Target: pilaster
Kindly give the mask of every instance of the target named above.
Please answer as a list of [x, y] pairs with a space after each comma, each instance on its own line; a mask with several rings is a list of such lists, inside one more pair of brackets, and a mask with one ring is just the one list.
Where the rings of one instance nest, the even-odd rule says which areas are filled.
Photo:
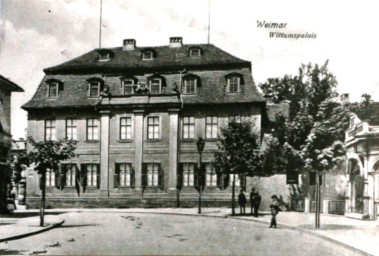
[[103, 197], [109, 197], [109, 183], [110, 185], [109, 178], [110, 180], [109, 173], [109, 127], [110, 115], [110, 111], [101, 111], [100, 114], [101, 115], [100, 122], [100, 195]]
[[138, 194], [138, 191], [142, 191], [142, 173], [143, 151], [143, 146], [144, 116], [144, 111], [142, 110], [135, 110], [134, 113], [134, 132], [135, 148], [135, 152], [134, 156], [135, 156], [134, 162], [135, 176], [135, 189]]
[[169, 128], [170, 130], [169, 151], [169, 191], [177, 190], [176, 189], [177, 181], [177, 177], [178, 155], [178, 143], [179, 115], [179, 109], [169, 109], [169, 116], [170, 124]]

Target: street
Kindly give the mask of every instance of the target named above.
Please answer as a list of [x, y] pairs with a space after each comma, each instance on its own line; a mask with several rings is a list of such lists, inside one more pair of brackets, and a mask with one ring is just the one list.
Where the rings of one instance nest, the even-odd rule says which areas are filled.
[[128, 213], [73, 212], [60, 215], [66, 221], [61, 227], [33, 236], [0, 244], [0, 255], [19, 254], [27, 255], [37, 254], [102, 255], [160, 255], [164, 254], [175, 255], [321, 255], [356, 255], [352, 251], [320, 238], [294, 230], [285, 228], [271, 229], [264, 224], [241, 220], [209, 217], [187, 216], [141, 213]]

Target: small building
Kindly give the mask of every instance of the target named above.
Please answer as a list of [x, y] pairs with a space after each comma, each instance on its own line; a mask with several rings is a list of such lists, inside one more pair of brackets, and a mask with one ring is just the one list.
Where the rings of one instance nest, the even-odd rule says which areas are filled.
[[345, 215], [362, 219], [376, 219], [379, 211], [379, 125], [379, 102], [372, 104], [372, 115], [368, 119], [359, 114], [351, 114], [350, 127], [346, 132], [347, 164], [347, 174], [349, 179], [346, 203]]
[[6, 205], [6, 201], [7, 193], [10, 188], [10, 178], [11, 176], [9, 163], [10, 157], [9, 152], [11, 148], [12, 143], [11, 128], [11, 92], [23, 92], [24, 90], [16, 84], [4, 77], [0, 75], [0, 209], [3, 210]]
[[[63, 64], [44, 69], [45, 75], [32, 99], [22, 107], [28, 111], [28, 135], [33, 137], [36, 141], [61, 139], [65, 138], [77, 140], [76, 157], [62, 163], [59, 170], [51, 170], [47, 173], [46, 206], [51, 207], [125, 207], [178, 206], [193, 206], [197, 204], [198, 194], [195, 187], [199, 171], [205, 173], [205, 186], [203, 194], [203, 206], [230, 205], [231, 189], [228, 177], [218, 176], [212, 164], [217, 147], [219, 129], [233, 119], [248, 118], [255, 123], [253, 130], [261, 135], [262, 117], [266, 103], [258, 91], [251, 75], [251, 63], [235, 57], [211, 44], [184, 44], [181, 37], [172, 37], [168, 46], [138, 47], [134, 39], [125, 39], [121, 47], [95, 49]], [[38, 207], [40, 195], [38, 177], [32, 169], [27, 171], [27, 207]], [[201, 136], [205, 141], [205, 147], [200, 159], [196, 143]], [[236, 186], [245, 187], [243, 178]]]

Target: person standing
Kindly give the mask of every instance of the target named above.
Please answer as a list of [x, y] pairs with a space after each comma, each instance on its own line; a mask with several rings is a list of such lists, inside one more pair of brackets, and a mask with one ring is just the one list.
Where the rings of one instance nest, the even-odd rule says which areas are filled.
[[240, 206], [240, 212], [241, 216], [243, 214], [245, 214], [245, 210], [246, 200], [245, 194], [244, 194], [242, 189], [241, 188], [238, 198], [238, 202]]
[[256, 189], [252, 188], [250, 194], [250, 201], [251, 211], [251, 215], [253, 215], [254, 198], [254, 194], [255, 190]]
[[254, 216], [257, 217], [258, 217], [259, 208], [261, 203], [261, 196], [260, 196], [258, 191], [254, 193], [253, 200]]
[[277, 227], [276, 218], [277, 213], [278, 215], [279, 210], [279, 206], [278, 199], [276, 195], [272, 195], [271, 197], [272, 201], [270, 205], [271, 214], [272, 216], [270, 226], [270, 228], [275, 228]]

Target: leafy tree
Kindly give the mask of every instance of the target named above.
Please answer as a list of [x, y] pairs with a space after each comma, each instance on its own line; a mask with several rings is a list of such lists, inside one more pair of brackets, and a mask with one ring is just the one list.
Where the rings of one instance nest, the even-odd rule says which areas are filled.
[[[261, 85], [265, 97], [275, 102], [280, 102], [284, 100], [289, 101], [290, 107], [288, 116], [278, 115], [275, 123], [272, 124], [272, 139], [268, 146], [268, 149], [264, 151], [266, 157], [272, 161], [270, 165], [264, 167], [273, 169], [277, 172], [300, 172], [305, 171], [316, 172], [316, 178], [321, 173], [333, 169], [341, 161], [344, 154], [344, 149], [343, 144], [345, 132], [348, 126], [349, 114], [349, 108], [336, 100], [337, 95], [336, 88], [337, 82], [335, 76], [328, 69], [328, 60], [320, 67], [316, 64], [301, 65], [298, 76], [285, 76], [281, 79], [271, 80]], [[320, 192], [318, 183], [319, 179], [317, 179], [317, 191], [316, 228], [319, 227]]]
[[71, 158], [75, 156], [74, 152], [76, 141], [69, 140], [51, 141], [53, 140], [36, 142], [32, 137], [28, 137], [28, 143], [30, 143], [33, 148], [28, 154], [22, 153], [16, 156], [15, 161], [15, 166], [16, 170], [20, 168], [21, 165], [29, 165], [34, 164], [34, 170], [39, 174], [40, 178], [41, 199], [40, 210], [40, 226], [44, 226], [45, 191], [46, 193], [46, 173], [48, 169], [54, 170], [58, 170], [59, 165], [60, 161], [66, 160]]
[[253, 123], [247, 120], [243, 120], [239, 123], [232, 120], [227, 126], [221, 128], [221, 134], [218, 145], [219, 151], [215, 155], [215, 161], [214, 165], [217, 171], [218, 175], [228, 175], [233, 174], [232, 189], [232, 214], [235, 215], [235, 176], [238, 175], [241, 177], [248, 176], [268, 176], [270, 173], [263, 172], [263, 168], [262, 168], [264, 160], [260, 151], [260, 147], [258, 143], [258, 136], [252, 131]]

